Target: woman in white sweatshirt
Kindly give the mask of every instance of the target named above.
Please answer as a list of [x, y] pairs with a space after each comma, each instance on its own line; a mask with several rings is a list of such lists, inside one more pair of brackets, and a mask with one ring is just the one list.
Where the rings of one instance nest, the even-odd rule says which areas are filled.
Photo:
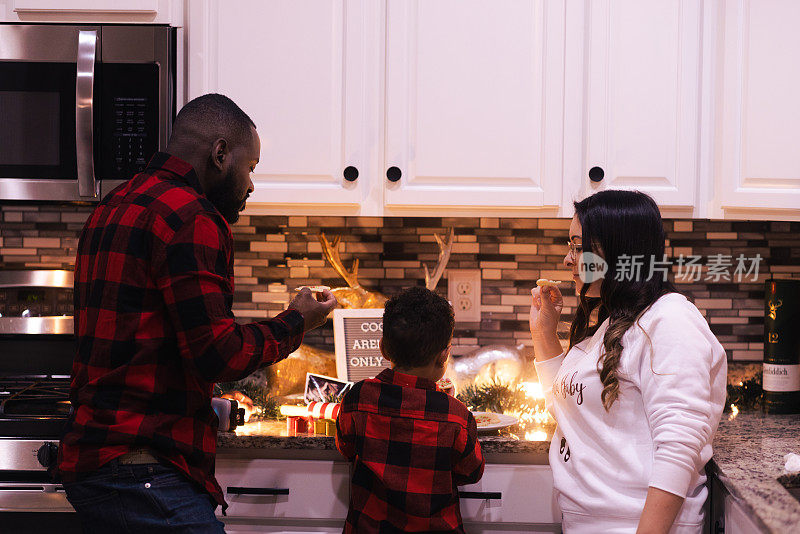
[[[575, 203], [575, 215], [570, 228], [569, 251], [563, 263], [573, 271], [580, 303], [570, 330], [569, 350], [564, 354], [555, 332], [564, 300], [557, 287], [534, 287], [530, 321], [538, 374], [546, 395], [546, 405], [558, 424], [549, 452], [565, 534], [631, 533], [700, 534], [703, 523], [703, 505], [707, 496], [704, 467], [712, 454], [711, 444], [722, 412], [726, 393], [726, 354], [700, 313], [658, 270], [651, 272], [651, 259], [664, 263], [665, 235], [658, 207], [650, 197], [640, 192], [605, 190]], [[586, 266], [592, 257], [581, 252], [599, 255], [609, 268], [603, 277], [594, 281]]]

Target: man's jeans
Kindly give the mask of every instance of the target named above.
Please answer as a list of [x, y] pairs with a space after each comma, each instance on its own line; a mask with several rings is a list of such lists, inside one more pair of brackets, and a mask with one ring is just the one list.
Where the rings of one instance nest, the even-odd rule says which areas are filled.
[[76, 482], [65, 483], [64, 487], [68, 499], [79, 514], [85, 533], [178, 533], [224, 533], [224, 526], [214, 515], [216, 504], [210, 496], [174, 468], [158, 464], [120, 465], [118, 460], [113, 460], [98, 470], [81, 478]]

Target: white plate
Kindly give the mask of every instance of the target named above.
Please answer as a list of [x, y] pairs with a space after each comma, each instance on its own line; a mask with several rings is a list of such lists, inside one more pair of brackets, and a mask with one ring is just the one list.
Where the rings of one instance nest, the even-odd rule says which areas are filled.
[[518, 417], [506, 414], [495, 414], [491, 412], [479, 412], [472, 412], [473, 416], [486, 415], [492, 414], [498, 416], [500, 420], [499, 422], [483, 426], [478, 426], [478, 432], [498, 430], [517, 424], [519, 421]]

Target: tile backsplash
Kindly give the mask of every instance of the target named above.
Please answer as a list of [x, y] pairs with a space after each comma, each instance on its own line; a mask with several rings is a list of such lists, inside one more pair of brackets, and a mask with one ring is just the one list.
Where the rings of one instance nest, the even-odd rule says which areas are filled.
[[[562, 264], [570, 219], [403, 217], [268, 216], [244, 215], [233, 228], [235, 243], [235, 313], [242, 322], [269, 317], [284, 309], [298, 285], [322, 284], [339, 287], [347, 284], [324, 259], [318, 235], [342, 236], [338, 249], [345, 267], [350, 268], [354, 258], [359, 260], [358, 278], [362, 286], [390, 296], [405, 286], [424, 284], [424, 265], [435, 268], [439, 250], [434, 234], [444, 236], [454, 227], [456, 240], [446, 269], [480, 269], [482, 274], [481, 322], [456, 324], [453, 354], [463, 354], [487, 344], [524, 344], [530, 350], [528, 326], [529, 292], [536, 278], [570, 278]], [[800, 222], [665, 219], [669, 259], [699, 255], [705, 265], [697, 281], [685, 283], [677, 279], [679, 289], [695, 301], [733, 361], [761, 361], [763, 348], [763, 281], [768, 278], [800, 278]], [[79, 233], [92, 207], [7, 205], [0, 207], [0, 269], [31, 268], [73, 268]], [[331, 323], [305, 337], [309, 344], [333, 350], [333, 336]], [[750, 268], [757, 253], [762, 258], [755, 281], [752, 272], [737, 282], [735, 272], [740, 254], [749, 261], [744, 267]], [[573, 293], [566, 297], [561, 333], [564, 338], [578, 299]], [[719, 277], [709, 267], [709, 257], [722, 255], [716, 264], [731, 263]], [[436, 290], [447, 296], [447, 270]]]

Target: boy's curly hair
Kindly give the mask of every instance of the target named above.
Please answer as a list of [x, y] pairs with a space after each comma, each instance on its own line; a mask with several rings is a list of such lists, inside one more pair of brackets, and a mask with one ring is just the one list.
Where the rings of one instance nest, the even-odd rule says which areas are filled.
[[383, 345], [387, 356], [395, 365], [405, 368], [421, 367], [430, 364], [436, 356], [445, 350], [451, 342], [454, 329], [454, 311], [448, 301], [435, 293], [423, 287], [413, 287], [400, 292], [386, 302], [383, 318]]

